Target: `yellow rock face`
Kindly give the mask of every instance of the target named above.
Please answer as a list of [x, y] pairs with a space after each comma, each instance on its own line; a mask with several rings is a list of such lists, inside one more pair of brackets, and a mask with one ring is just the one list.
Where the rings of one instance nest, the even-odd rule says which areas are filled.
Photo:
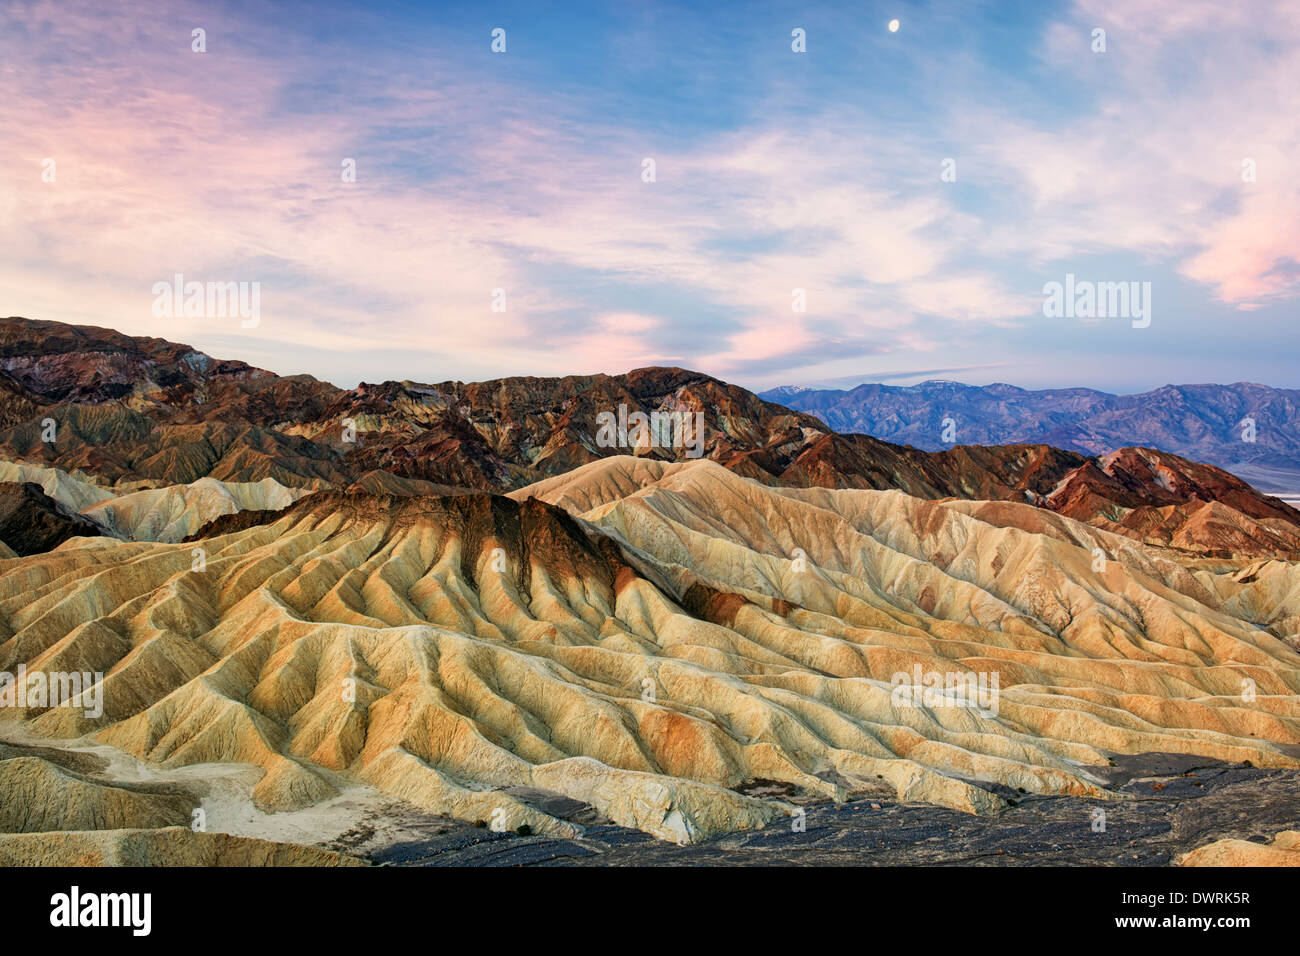
[[282, 866], [328, 867], [365, 865], [359, 861], [339, 854], [310, 847], [214, 833], [194, 833], [182, 826], [153, 830], [117, 830], [39, 834], [0, 835], [0, 867], [25, 866], [229, 866], [233, 867]]
[[576, 827], [508, 796], [505, 788], [534, 787], [583, 800], [614, 821], [678, 843], [763, 824], [791, 808], [731, 789], [757, 778], [792, 783], [832, 797], [875, 790], [973, 812], [995, 811], [1003, 801], [969, 781], [992, 781], [1034, 792], [1107, 796], [1088, 767], [1107, 764], [1107, 752], [1181, 752], [1266, 766], [1298, 766], [1287, 745], [1300, 744], [1300, 656], [1284, 638], [1295, 619], [1296, 568], [1283, 562], [1254, 577], [1192, 568], [1167, 552], [1026, 505], [918, 500], [896, 492], [771, 489], [706, 461], [669, 465], [616, 457], [512, 494], [430, 498], [321, 494], [289, 508], [278, 521], [202, 541], [206, 564], [194, 570], [191, 544], [123, 543], [0, 561], [0, 671], [103, 671], [103, 714], [77, 705], [0, 708], [0, 727], [55, 742], [87, 737], [168, 769], [217, 761], [253, 764], [265, 771], [253, 798], [265, 810], [303, 808], [337, 793], [336, 776], [369, 784], [428, 810], [512, 828], [571, 835]]
[[0, 803], [0, 833], [159, 827], [188, 825], [196, 801], [186, 796], [106, 786], [87, 779], [38, 757], [24, 756], [0, 761], [0, 791], [5, 797]]
[[[189, 484], [131, 490], [124, 485], [111, 490], [68, 474], [59, 469], [0, 460], [0, 481], [33, 482], [40, 485], [45, 493], [62, 505], [91, 519], [107, 533], [119, 539], [172, 542], [181, 541], [218, 517], [246, 510], [282, 510], [310, 492], [308, 488], [288, 488], [271, 478], [255, 482], [231, 482], [204, 477]], [[0, 558], [13, 556], [7, 546], [0, 550]]]
[[281, 510], [308, 493], [308, 489], [290, 489], [270, 478], [248, 483], [226, 482], [210, 478], [202, 478], [190, 484], [132, 492], [81, 509], [81, 513], [95, 521], [116, 536], [131, 540], [174, 542], [182, 540], [219, 516], [246, 510]]
[[1300, 831], [1282, 831], [1275, 835], [1272, 845], [1265, 845], [1245, 840], [1227, 839], [1214, 842], [1182, 856], [1178, 861], [1179, 865], [1201, 867], [1234, 867], [1247, 866], [1270, 867], [1300, 867]]

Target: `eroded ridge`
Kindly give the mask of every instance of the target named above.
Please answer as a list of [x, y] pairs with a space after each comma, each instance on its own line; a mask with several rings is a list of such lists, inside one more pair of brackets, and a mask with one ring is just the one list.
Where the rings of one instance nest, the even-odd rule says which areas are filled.
[[[168, 768], [216, 761], [250, 763], [265, 771], [253, 797], [264, 810], [299, 808], [334, 795], [338, 780], [359, 780], [434, 812], [571, 835], [576, 826], [513, 798], [505, 788], [536, 787], [587, 802], [612, 821], [680, 842], [762, 825], [789, 808], [731, 790], [752, 779], [782, 780], [834, 798], [872, 789], [974, 812], [996, 811], [1004, 801], [980, 780], [1033, 792], [1108, 795], [1089, 767], [1107, 764], [1107, 753], [1172, 752], [1290, 767], [1300, 738], [1300, 656], [1286, 638], [1299, 588], [1294, 565], [1276, 561], [1256, 577], [1195, 570], [1165, 552], [1024, 504], [926, 501], [895, 492], [769, 488], [708, 461], [668, 464], [613, 457], [512, 494], [410, 498], [317, 492], [278, 514], [231, 516], [209, 538], [178, 544], [74, 540], [50, 553], [0, 562], [0, 670], [104, 672], [102, 716], [76, 706], [0, 708], [0, 719], [47, 740], [91, 739]], [[936, 673], [996, 686], [996, 697], [974, 706], [898, 691]]]

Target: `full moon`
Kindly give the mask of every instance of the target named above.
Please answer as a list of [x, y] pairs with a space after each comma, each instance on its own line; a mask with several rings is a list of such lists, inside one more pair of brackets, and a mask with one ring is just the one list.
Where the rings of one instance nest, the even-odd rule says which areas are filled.
[[897, 19], [893, 19], [888, 23], [888, 28], [890, 32], [897, 32], [900, 26], [900, 21]]

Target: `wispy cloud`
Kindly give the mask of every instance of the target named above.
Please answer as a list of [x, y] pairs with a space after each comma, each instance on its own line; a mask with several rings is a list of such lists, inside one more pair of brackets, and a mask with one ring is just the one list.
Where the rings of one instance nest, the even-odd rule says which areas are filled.
[[[924, 112], [903, 121], [846, 81], [847, 64], [818, 79], [816, 106], [800, 98], [787, 42], [726, 34], [757, 77], [748, 107], [710, 129], [711, 103], [681, 103], [681, 129], [660, 121], [653, 77], [679, 65], [670, 47], [674, 23], [642, 14], [612, 47], [634, 95], [626, 112], [606, 112], [597, 76], [586, 86], [519, 40], [504, 57], [462, 39], [406, 30], [388, 9], [323, 11], [332, 29], [292, 31], [242, 7], [13, 3], [0, 12], [6, 67], [0, 74], [1, 270], [5, 312], [114, 326], [203, 345], [240, 336], [277, 371], [308, 367], [341, 381], [612, 371], [659, 362], [686, 365], [758, 386], [850, 373], [844, 362], [878, 369], [923, 364], [965, 342], [999, 342], [1026, 363], [1024, 330], [1040, 329], [1042, 280], [1098, 255], [1137, 274], [1165, 268], [1201, 290], [1200, 315], [1294, 302], [1300, 289], [1300, 183], [1287, 167], [1300, 143], [1300, 13], [1293, 4], [1268, 5], [1266, 16], [1199, 0], [1111, 5], [1083, 0], [1049, 18], [1024, 53], [1063, 90], [1060, 116], [1022, 100], [987, 100], [1003, 66], [944, 44], [897, 39], [922, 79], [899, 79], [891, 96]], [[159, 320], [150, 313], [150, 285], [177, 272], [199, 279], [262, 281], [263, 323], [247, 333], [216, 320]], [[964, 74], [940, 105], [916, 87], [950, 61]], [[1092, 26], [1108, 28], [1107, 54], [1088, 49]], [[207, 29], [208, 53], [190, 52], [190, 29]], [[939, 180], [944, 158], [956, 158], [957, 183]], [[1257, 182], [1242, 183], [1242, 159], [1256, 161]], [[57, 181], [41, 182], [43, 159], [56, 161]], [[356, 160], [357, 182], [340, 179], [345, 158]], [[655, 160], [655, 182], [642, 180], [644, 158]], [[741, 95], [716, 73], [700, 80]], [[793, 309], [794, 289], [803, 290], [807, 311]], [[577, 32], [569, 61], [585, 49]]]

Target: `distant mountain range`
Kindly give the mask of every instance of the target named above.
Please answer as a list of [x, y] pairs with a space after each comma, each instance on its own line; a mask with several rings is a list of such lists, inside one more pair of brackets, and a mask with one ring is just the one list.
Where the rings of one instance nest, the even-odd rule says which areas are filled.
[[[271, 494], [282, 508], [302, 490], [405, 496], [444, 495], [469, 491], [505, 493], [615, 455], [678, 463], [700, 455], [741, 476], [772, 487], [895, 490], [917, 498], [1015, 502], [1037, 506], [1143, 542], [1208, 555], [1300, 553], [1300, 513], [1220, 469], [1148, 448], [1119, 448], [1098, 439], [1083, 452], [1039, 442], [990, 445], [990, 432], [976, 429], [983, 390], [943, 384], [927, 406], [902, 400], [883, 419], [894, 429], [906, 429], [904, 413], [933, 422], [934, 435], [900, 430], [901, 437], [932, 452], [857, 433], [871, 428], [848, 419], [838, 427], [704, 374], [680, 368], [643, 368], [623, 374], [509, 378], [475, 383], [390, 381], [344, 389], [305, 375], [282, 377], [235, 360], [217, 360], [185, 345], [93, 327], [12, 318], [0, 320], [0, 460], [47, 470], [13, 469], [13, 479], [40, 487], [3, 489], [21, 538], [5, 542], [21, 554], [78, 533], [82, 517], [94, 520], [106, 536], [159, 539], [190, 533], [200, 517], [234, 513]], [[637, 416], [698, 421], [698, 440], [677, 446], [647, 432], [611, 440], [603, 420], [633, 421]], [[85, 480], [112, 491], [108, 506], [66, 494]], [[863, 393], [780, 392], [786, 403]], [[1290, 421], [1278, 412], [1260, 419], [1259, 433], [1275, 441], [1273, 421]], [[1062, 427], [1052, 438], [1079, 447], [1083, 432]], [[942, 444], [944, 418], [951, 419], [956, 443]], [[138, 492], [173, 487], [168, 495], [139, 496]], [[997, 386], [1011, 395], [1045, 395]], [[1101, 393], [1079, 392], [1080, 405]], [[841, 414], [832, 400], [824, 415]]]
[[1089, 455], [1103, 455], [1125, 446], [1148, 447], [1221, 467], [1267, 491], [1300, 493], [1300, 391], [1247, 383], [1224, 385], [1169, 385], [1142, 394], [1116, 395], [1085, 388], [1028, 390], [1001, 383], [980, 387], [945, 381], [929, 381], [909, 388], [868, 383], [849, 390], [780, 387], [759, 394], [762, 398], [815, 415], [836, 431], [857, 432], [935, 452], [958, 444], [1042, 443]]

